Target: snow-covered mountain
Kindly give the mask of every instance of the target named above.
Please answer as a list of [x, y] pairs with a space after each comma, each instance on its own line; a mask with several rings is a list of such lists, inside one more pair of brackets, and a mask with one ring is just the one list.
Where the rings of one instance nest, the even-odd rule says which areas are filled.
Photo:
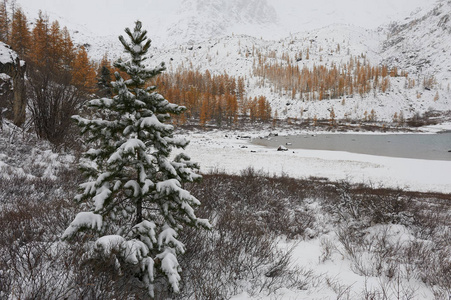
[[[451, 4], [442, 2], [430, 11], [417, 12], [417, 16], [374, 30], [351, 25], [333, 25], [306, 32], [300, 32], [278, 40], [268, 40], [242, 35], [232, 35], [222, 38], [212, 39], [192, 45], [181, 45], [175, 48], [155, 52], [154, 60], [168, 62], [169, 70], [175, 70], [180, 66], [190, 66], [201, 71], [208, 70], [213, 73], [220, 74], [226, 72], [230, 75], [246, 77], [247, 81], [247, 92], [250, 97], [265, 95], [271, 103], [273, 112], [278, 111], [278, 116], [294, 118], [328, 118], [332, 109], [338, 118], [347, 118], [357, 120], [363, 119], [370, 111], [374, 111], [377, 120], [391, 122], [396, 114], [407, 118], [433, 110], [446, 111], [451, 110], [451, 96], [448, 85], [451, 74], [449, 50], [450, 32], [447, 21], [451, 11]], [[298, 97], [293, 98], [289, 93], [275, 92], [270, 84], [262, 84], [262, 80], [253, 72], [256, 60], [259, 55], [263, 57], [270, 57], [273, 64], [286, 64], [287, 57], [301, 68], [322, 65], [328, 67], [345, 63], [352, 58], [363, 57], [374, 66], [385, 65], [391, 68], [396, 67], [409, 73], [409, 77], [391, 77], [389, 90], [351, 97], [347, 97], [346, 101], [336, 101], [341, 99], [332, 99], [320, 101], [307, 101]], [[424, 86], [423, 79], [434, 77], [436, 82], [431, 86]], [[298, 61], [298, 56], [302, 51], [304, 59]], [[414, 86], [407, 88], [410, 80], [415, 82]], [[309, 53], [309, 59], [305, 59], [307, 49]]]
[[430, 8], [436, 0], [391, 0], [369, 1], [347, 0], [321, 0], [301, 2], [297, 0], [207, 0], [135, 0], [131, 3], [123, 0], [94, 1], [88, 0], [67, 1], [53, 0], [40, 1], [30, 0], [17, 0], [17, 5], [21, 5], [29, 14], [30, 20], [36, 18], [39, 8], [53, 19], [60, 19], [62, 24], [74, 29], [79, 24], [93, 32], [92, 37], [112, 35], [116, 36], [122, 33], [125, 26], [132, 26], [135, 19], [140, 19], [149, 30], [150, 35], [158, 47], [183, 43], [193, 40], [197, 42], [206, 39], [221, 37], [225, 34], [245, 34], [264, 39], [279, 39], [287, 36], [291, 33], [312, 30], [334, 24], [347, 24], [372, 29], [396, 20], [412, 17], [412, 13]]
[[[304, 22], [306, 28], [316, 23], [299, 13], [303, 10], [313, 15], [340, 21], [347, 16], [352, 7], [362, 6], [350, 0], [343, 0], [344, 5], [327, 5], [328, 1], [322, 0], [301, 6], [298, 2], [283, 0], [278, 7], [275, 0], [179, 0], [179, 8], [169, 16], [162, 14], [154, 18], [142, 19], [154, 46], [152, 64], [157, 64], [163, 60], [171, 71], [183, 66], [218, 74], [225, 73], [246, 78], [247, 86], [247, 95], [251, 97], [265, 95], [271, 103], [274, 112], [278, 111], [279, 117], [304, 118], [328, 118], [332, 108], [338, 118], [362, 119], [369, 111], [374, 111], [379, 121], [392, 121], [395, 114], [402, 113], [405, 118], [432, 110], [451, 110], [451, 95], [448, 87], [451, 76], [451, 61], [449, 51], [451, 47], [450, 28], [451, 5], [449, 1], [441, 0], [431, 9], [418, 9], [395, 22], [373, 29], [352, 24], [340, 25], [334, 24], [315, 29], [302, 30], [303, 26], [294, 26], [291, 34], [287, 33], [286, 26], [298, 16], [300, 25]], [[255, 60], [260, 56], [269, 58], [273, 63], [284, 64], [288, 58], [301, 68], [321, 65], [328, 67], [345, 63], [352, 58], [364, 59], [374, 66], [384, 64], [391, 68], [395, 66], [409, 73], [409, 78], [415, 80], [415, 86], [407, 89], [408, 79], [401, 77], [390, 78], [390, 89], [384, 93], [378, 92], [347, 98], [345, 102], [340, 99], [328, 99], [321, 101], [310, 101], [281, 92], [275, 92], [268, 82], [264, 83], [254, 72]], [[117, 35], [98, 37], [87, 31], [82, 26], [71, 32], [76, 43], [86, 45], [92, 58], [100, 59], [106, 52], [112, 60], [121, 57], [121, 44], [117, 41]], [[359, 17], [370, 16], [368, 9], [374, 10], [375, 16], [384, 11], [392, 17], [395, 13], [388, 10], [397, 6], [403, 1], [392, 1], [393, 5], [384, 0], [376, 6], [369, 5], [366, 10], [358, 9]], [[425, 77], [434, 78], [437, 83], [426, 90], [422, 82]], [[424, 4], [423, 7], [430, 7], [431, 1], [413, 1], [415, 5]], [[308, 50], [310, 59], [297, 60], [301, 51], [304, 56]], [[316, 11], [315, 5], [322, 7], [323, 11]], [[380, 22], [385, 22], [392, 19], [387, 17]], [[151, 12], [147, 6], [145, 12]], [[287, 11], [291, 8], [291, 16]]]
[[264, 28], [273, 29], [277, 27], [278, 16], [274, 8], [268, 4], [266, 0], [184, 0], [181, 5], [177, 14], [177, 18], [166, 31], [170, 44], [190, 44], [206, 40], [215, 37], [220, 37], [231, 34], [236, 30], [243, 34], [253, 35]]
[[394, 23], [389, 26], [388, 39], [384, 41], [382, 54], [384, 58], [383, 62], [390, 65], [396, 65], [412, 73], [420, 73], [434, 75], [439, 82], [447, 83], [451, 83], [451, 1], [442, 1], [430, 11], [423, 15], [407, 22]]

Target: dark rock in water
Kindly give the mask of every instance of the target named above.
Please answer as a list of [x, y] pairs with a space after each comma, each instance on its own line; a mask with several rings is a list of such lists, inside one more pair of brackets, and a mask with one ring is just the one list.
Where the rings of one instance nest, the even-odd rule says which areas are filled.
[[451, 150], [450, 150], [447, 152], [451, 153]]

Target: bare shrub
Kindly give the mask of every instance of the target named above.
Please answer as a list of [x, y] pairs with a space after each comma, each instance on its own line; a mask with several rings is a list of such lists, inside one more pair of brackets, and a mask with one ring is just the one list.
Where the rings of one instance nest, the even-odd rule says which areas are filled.
[[247, 282], [248, 287], [246, 291], [251, 294], [264, 292], [270, 294], [282, 287], [292, 287], [303, 289], [313, 280], [313, 273], [307, 270], [296, 270], [291, 267], [291, 250], [284, 251], [278, 248], [278, 235], [283, 234], [290, 236], [302, 236], [307, 228], [314, 225], [314, 218], [304, 212], [302, 190], [297, 181], [286, 178], [272, 178], [248, 168], [239, 176], [226, 175], [217, 172], [204, 176], [203, 184], [190, 187], [193, 194], [203, 203], [198, 212], [199, 217], [211, 219], [215, 228], [210, 232], [190, 230], [184, 240], [187, 250], [180, 262], [183, 269], [183, 284], [182, 293], [176, 297], [183, 299], [225, 299], [243, 290], [243, 282]]
[[[352, 185], [348, 183], [338, 183], [337, 188], [337, 197], [324, 199], [326, 210], [335, 216], [338, 228], [337, 236], [341, 246], [338, 250], [351, 261], [351, 267], [354, 272], [362, 276], [376, 276], [387, 279], [387, 283], [377, 291], [366, 291], [365, 297], [373, 296], [377, 299], [385, 299], [388, 292], [393, 296], [398, 295], [402, 298], [411, 299], [417, 291], [410, 286], [405, 284], [402, 280], [418, 279], [430, 287], [434, 294], [443, 295], [443, 291], [450, 290], [451, 266], [451, 246], [449, 242], [451, 238], [451, 225], [449, 195], [429, 193], [403, 192], [399, 190], [375, 189], [359, 185]], [[391, 236], [389, 229], [394, 224], [400, 224], [408, 231], [409, 239], [402, 241]], [[371, 227], [377, 234], [368, 235], [367, 227]], [[378, 230], [373, 226], [381, 224]]]
[[38, 67], [31, 65], [28, 69], [28, 86], [27, 91], [29, 99], [29, 106], [36, 134], [41, 138], [48, 140], [57, 147], [63, 145], [71, 147], [77, 146], [75, 136], [78, 136], [78, 130], [70, 117], [78, 113], [84, 100], [87, 100], [85, 93], [79, 90], [71, 84], [71, 75], [67, 72], [63, 71], [59, 72], [49, 67]]
[[337, 216], [339, 220], [349, 222], [357, 222], [364, 226], [376, 223], [391, 223], [410, 224], [413, 220], [413, 216], [408, 210], [409, 205], [411, 198], [401, 190], [392, 190], [381, 188], [374, 188], [370, 186], [361, 185], [353, 185], [345, 181], [336, 184], [336, 189], [337, 197], [329, 198], [325, 200], [325, 209], [333, 215]]
[[201, 201], [203, 209], [207, 212], [212, 210], [215, 214], [226, 205], [235, 211], [241, 211], [254, 221], [256, 225], [268, 232], [285, 235], [290, 238], [297, 236], [303, 238], [306, 229], [314, 226], [315, 219], [311, 214], [307, 213], [303, 202], [309, 189], [304, 186], [306, 182], [286, 177], [269, 177], [250, 168], [243, 171], [240, 176], [234, 176], [222, 174], [210, 175], [204, 176], [203, 187], [199, 187], [193, 186], [191, 189]]
[[[263, 274], [274, 270], [273, 262], [277, 261], [279, 254], [276, 247], [276, 240], [274, 236], [267, 234], [245, 215], [225, 210], [218, 218], [214, 231], [206, 232], [192, 231], [185, 243], [188, 249], [180, 263], [184, 268], [185, 286], [184, 290], [190, 293], [180, 298], [213, 299], [224, 299], [240, 291], [240, 281], [259, 277]], [[287, 267], [282, 262], [280, 273]], [[275, 276], [279, 274], [270, 273]]]
[[336, 293], [337, 297], [336, 299], [339, 300], [347, 299], [352, 299], [351, 296], [351, 291], [352, 285], [346, 285], [342, 284], [335, 278], [326, 277], [326, 282], [329, 287]]
[[[449, 195], [407, 192], [341, 183], [333, 183], [321, 178], [297, 180], [286, 177], [272, 177], [248, 168], [239, 176], [217, 172], [205, 175], [203, 183], [189, 188], [202, 203], [197, 216], [212, 220], [215, 229], [208, 231], [187, 230], [183, 238], [187, 251], [180, 261], [182, 268], [182, 289], [179, 295], [170, 294], [164, 281], [157, 278], [155, 299], [226, 299], [244, 291], [253, 296], [264, 294], [276, 297], [277, 290], [284, 288], [304, 290], [325, 283], [336, 293], [338, 299], [413, 299], [418, 296], [418, 290], [409, 281], [424, 284], [437, 299], [446, 299], [451, 289], [451, 244], [451, 225]], [[95, 250], [76, 246], [83, 243], [76, 240], [70, 243], [61, 243], [58, 238], [75, 213], [70, 200], [80, 179], [76, 171], [64, 168], [57, 171], [58, 180], [32, 179], [15, 176], [0, 179], [0, 298], [43, 299], [146, 299], [146, 292], [132, 269], [116, 269], [114, 257], [97, 260]], [[379, 285], [368, 285], [361, 291], [342, 283], [338, 279], [316, 274], [311, 270], [292, 267], [292, 248], [280, 249], [280, 236], [290, 239], [308, 239], [322, 231], [336, 231], [338, 243], [333, 234], [321, 241], [322, 252], [320, 260], [324, 262], [338, 253], [350, 259], [353, 272], [369, 278], [375, 276], [380, 278]], [[412, 240], [398, 241], [389, 234], [391, 226], [405, 228]], [[321, 224], [332, 219], [333, 224]], [[86, 239], [90, 237], [81, 235], [78, 239]]]
[[75, 210], [71, 201], [67, 201], [74, 192], [77, 180], [77, 172], [62, 171], [58, 181], [38, 179], [15, 178], [9, 179], [0, 178], [0, 186], [6, 188], [2, 190], [2, 200], [0, 214], [0, 284], [0, 298], [35, 299], [125, 299], [133, 296], [146, 295], [147, 291], [143, 289], [134, 277], [119, 276], [107, 262], [95, 263], [88, 257], [81, 259], [83, 253], [89, 250], [80, 247], [76, 241], [70, 244], [61, 242], [59, 237], [72, 218]]

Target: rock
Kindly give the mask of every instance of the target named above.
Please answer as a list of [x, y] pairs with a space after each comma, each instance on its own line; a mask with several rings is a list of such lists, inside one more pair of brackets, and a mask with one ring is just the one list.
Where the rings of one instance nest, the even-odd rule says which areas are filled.
[[[8, 113], [13, 113], [7, 117], [14, 119], [12, 120], [16, 126], [21, 126], [25, 121], [27, 99], [25, 95], [25, 82], [24, 78], [25, 70], [25, 62], [19, 59], [16, 52], [15, 52], [6, 44], [0, 41], [0, 109], [8, 108]], [[13, 103], [12, 107], [8, 107], [9, 103]]]
[[280, 145], [277, 150], [278, 151], [288, 151], [288, 150], [285, 146], [281, 145]]

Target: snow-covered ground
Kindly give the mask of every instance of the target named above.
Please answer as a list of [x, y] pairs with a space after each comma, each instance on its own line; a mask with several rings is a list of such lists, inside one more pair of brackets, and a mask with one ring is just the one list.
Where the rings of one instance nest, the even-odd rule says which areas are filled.
[[[231, 173], [236, 173], [250, 166], [272, 174], [286, 174], [293, 177], [321, 176], [334, 180], [347, 179], [353, 182], [362, 182], [389, 187], [399, 187], [420, 191], [428, 191], [451, 192], [451, 181], [448, 175], [451, 165], [451, 161], [437, 161], [393, 158], [328, 151], [297, 150], [282, 152], [253, 145], [246, 136], [256, 137], [266, 135], [270, 132], [213, 131], [209, 132], [182, 133], [192, 141], [185, 152], [191, 155], [192, 159], [200, 163], [203, 173], [216, 168]], [[329, 217], [323, 216], [323, 211], [316, 199], [303, 199], [308, 208], [308, 212], [317, 218], [316, 231], [313, 238], [295, 239], [278, 238], [278, 247], [283, 251], [291, 250], [291, 267], [299, 269], [297, 276], [305, 277], [305, 288], [280, 288], [268, 296], [267, 292], [251, 293], [245, 287], [230, 299], [237, 300], [258, 299], [262, 300], [283, 299], [364, 299], [364, 293], [378, 292], [383, 290], [387, 292], [387, 298], [374, 299], [397, 299], [397, 291], [404, 296], [413, 293], [411, 299], [442, 299], [434, 297], [432, 289], [416, 278], [408, 278], [403, 275], [398, 279], [389, 278], [384, 276], [363, 276], [355, 270], [356, 261], [350, 258], [339, 237], [339, 228], [335, 228]], [[10, 123], [4, 124], [1, 137], [4, 147], [0, 156], [0, 173], [4, 179], [14, 176], [33, 178], [38, 177], [55, 179], [53, 172], [70, 163], [70, 156], [58, 155], [48, 150], [33, 149], [26, 141], [11, 143], [17, 135], [24, 136], [15, 130]], [[399, 224], [376, 224], [364, 230], [362, 239], [378, 241], [383, 240], [395, 246], [410, 245], [411, 242], [428, 243], [430, 241], [418, 241], [412, 234], [411, 229]], [[369, 269], [375, 268], [371, 257], [377, 253], [363, 250], [358, 253], [361, 265]], [[422, 129], [428, 132], [434, 132], [451, 129], [451, 123]], [[279, 135], [294, 134], [294, 130], [278, 130]]]
[[[289, 241], [281, 240], [279, 244], [282, 249], [294, 246], [292, 254], [293, 264], [309, 276], [309, 288], [300, 289], [294, 289], [282, 288], [269, 295], [262, 293], [255, 295], [250, 295], [244, 292], [234, 296], [229, 300], [248, 300], [255, 299], [262, 300], [285, 299], [319, 300], [342, 299], [441, 299], [434, 296], [433, 292], [425, 287], [421, 281], [414, 279], [409, 280], [402, 278], [397, 281], [375, 276], [359, 276], [353, 269], [351, 261], [336, 248], [332, 252], [331, 258], [323, 262], [321, 257], [326, 244], [333, 245], [338, 245], [336, 234], [332, 232], [321, 237], [305, 241]], [[368, 234], [366, 238], [374, 237], [382, 233], [386, 233], [390, 243], [403, 243], [407, 244], [414, 239], [405, 227], [400, 225], [377, 225], [368, 229]], [[362, 263], [369, 266], [373, 263], [369, 260]], [[375, 295], [374, 298], [366, 297], [371, 294]], [[382, 291], [386, 293], [383, 298]]]
[[[376, 187], [388, 187], [416, 191], [430, 191], [451, 193], [451, 180], [448, 175], [451, 165], [451, 161], [439, 161], [375, 156], [333, 151], [301, 150], [279, 151], [251, 144], [249, 137], [256, 138], [270, 133], [268, 132], [211, 131], [211, 132], [194, 133], [189, 136], [191, 143], [186, 150], [193, 160], [200, 163], [202, 172], [206, 172], [217, 169], [229, 173], [238, 173], [242, 170], [251, 167], [272, 174], [280, 175], [285, 174], [291, 177], [300, 178], [312, 176], [325, 177], [334, 180], [346, 180], [356, 183], [372, 184]], [[298, 275], [306, 277], [307, 286], [303, 288], [282, 288], [269, 295], [264, 293], [251, 294], [247, 292], [238, 293], [230, 300], [308, 299], [371, 299], [366, 297], [372, 294], [378, 299], [403, 299], [404, 295], [410, 299], [442, 299], [443, 294], [438, 296], [422, 282], [416, 278], [401, 277], [395, 280], [382, 276], [364, 276], [356, 271], [354, 258], [349, 257], [337, 233], [340, 229], [331, 228], [313, 239], [289, 240], [281, 237], [278, 245], [281, 250], [292, 249], [292, 266], [300, 270]], [[384, 240], [391, 245], [402, 247], [418, 241], [408, 228], [398, 224], [376, 224], [365, 231], [362, 239], [374, 241]], [[374, 252], [360, 253], [361, 264], [369, 269], [374, 268]], [[432, 133], [451, 129], [451, 122], [435, 126], [423, 127], [422, 131]], [[316, 211], [317, 217], [321, 216], [321, 210], [313, 199], [309, 205], [312, 212]], [[279, 135], [295, 134], [294, 130], [278, 131]], [[327, 218], [322, 221], [325, 227], [331, 226]], [[330, 255], [324, 260], [324, 255], [330, 250]]]
[[8, 121], [4, 121], [0, 133], [0, 178], [6, 179], [21, 178], [29, 180], [39, 178], [51, 180], [57, 180], [58, 172], [64, 169], [70, 168], [74, 160], [74, 156], [65, 154], [57, 153], [51, 150], [51, 145], [47, 142], [39, 139], [33, 134], [28, 133], [18, 128]]
[[[336, 151], [306, 150], [298, 149], [287, 151], [278, 151], [274, 148], [268, 148], [252, 144], [248, 138], [240, 138], [246, 136], [255, 138], [269, 134], [269, 132], [237, 132], [213, 131], [209, 132], [193, 133], [188, 137], [191, 141], [185, 152], [191, 156], [192, 160], [200, 163], [202, 172], [208, 172], [215, 169], [236, 174], [249, 167], [265, 172], [271, 175], [278, 175], [285, 174], [293, 178], [324, 177], [334, 181], [346, 180], [355, 183], [364, 183], [382, 187], [399, 188], [407, 190], [428, 192], [429, 191], [451, 193], [451, 178], [447, 175], [451, 169], [451, 161], [427, 160], [387, 157]], [[429, 132], [451, 129], [451, 123], [425, 128]], [[287, 131], [278, 133], [279, 135], [302, 134], [302, 132]]]

